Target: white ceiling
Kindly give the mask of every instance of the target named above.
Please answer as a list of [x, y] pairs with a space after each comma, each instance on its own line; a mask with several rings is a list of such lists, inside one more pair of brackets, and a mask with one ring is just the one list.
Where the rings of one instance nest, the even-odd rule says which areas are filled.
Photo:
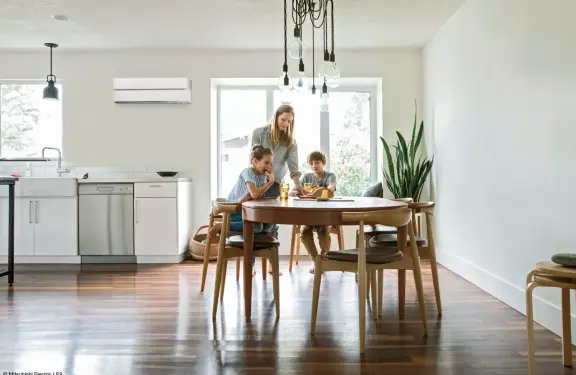
[[[0, 48], [43, 48], [44, 42], [54, 42], [67, 49], [188, 47], [192, 48], [239, 49], [283, 49], [283, 0], [0, 0]], [[336, 49], [392, 47], [413, 47], [422, 46], [462, 4], [465, 0], [334, 0]], [[53, 20], [52, 14], [66, 14], [72, 19], [65, 22]], [[304, 39], [310, 40], [311, 29], [305, 29]], [[288, 29], [291, 34], [291, 13], [289, 13]], [[290, 12], [292, 0], [287, 0]], [[322, 40], [319, 32], [317, 42]]]

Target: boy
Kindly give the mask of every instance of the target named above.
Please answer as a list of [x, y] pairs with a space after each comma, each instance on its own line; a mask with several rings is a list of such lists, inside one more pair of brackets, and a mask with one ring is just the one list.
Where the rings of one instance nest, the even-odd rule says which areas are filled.
[[[326, 163], [326, 156], [321, 152], [315, 151], [308, 156], [307, 161], [313, 173], [306, 173], [301, 180], [301, 185], [311, 184], [316, 187], [329, 188], [332, 192], [336, 192], [336, 177], [334, 174], [324, 170]], [[314, 241], [313, 232], [316, 231], [318, 235], [318, 239], [322, 255], [331, 249], [330, 226], [304, 226], [301, 232], [301, 240], [314, 263], [318, 254], [316, 246]], [[314, 267], [309, 271], [314, 274]]]

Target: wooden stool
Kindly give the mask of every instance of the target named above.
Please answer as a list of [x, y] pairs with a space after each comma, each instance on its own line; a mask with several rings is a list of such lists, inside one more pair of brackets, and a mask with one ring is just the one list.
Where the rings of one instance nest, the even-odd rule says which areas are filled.
[[563, 365], [567, 367], [572, 367], [571, 319], [570, 308], [570, 289], [576, 289], [576, 268], [564, 267], [552, 262], [547, 261], [537, 263], [536, 268], [528, 274], [527, 279], [526, 295], [527, 313], [528, 335], [529, 363], [529, 375], [535, 375], [534, 331], [533, 328], [533, 298], [532, 293], [535, 288], [539, 286], [544, 287], [556, 287], [562, 289], [562, 321], [563, 329], [562, 336], [563, 358]]

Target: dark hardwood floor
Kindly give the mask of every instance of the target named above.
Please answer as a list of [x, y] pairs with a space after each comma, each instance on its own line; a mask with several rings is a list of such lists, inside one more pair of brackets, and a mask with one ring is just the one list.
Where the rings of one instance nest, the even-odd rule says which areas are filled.
[[[338, 272], [327, 273], [323, 279], [316, 336], [309, 335], [313, 276], [308, 271], [313, 264], [304, 260], [289, 274], [286, 260], [282, 260], [281, 293], [281, 318], [276, 322], [271, 278], [262, 281], [259, 264], [254, 286], [252, 320], [249, 324], [244, 319], [241, 283], [236, 284], [234, 261], [229, 264], [224, 303], [220, 307], [217, 321], [213, 324], [211, 316], [215, 264], [211, 263], [205, 292], [200, 294], [201, 263], [185, 262], [179, 265], [17, 265], [16, 284], [9, 289], [6, 278], [0, 278], [0, 375], [10, 371], [59, 373], [66, 375], [163, 374], [293, 374], [490, 375], [527, 375], [526, 323], [524, 316], [444, 268], [440, 272], [444, 313], [441, 319], [437, 317], [428, 264], [424, 264], [424, 277], [430, 336], [423, 338], [411, 273], [408, 272], [406, 319], [401, 322], [397, 317], [396, 272], [390, 271], [385, 276], [384, 315], [375, 323], [367, 310], [367, 353], [362, 357], [358, 350], [357, 305], [355, 275]], [[572, 370], [562, 366], [560, 339], [536, 324], [537, 372], [543, 375], [573, 374]]]

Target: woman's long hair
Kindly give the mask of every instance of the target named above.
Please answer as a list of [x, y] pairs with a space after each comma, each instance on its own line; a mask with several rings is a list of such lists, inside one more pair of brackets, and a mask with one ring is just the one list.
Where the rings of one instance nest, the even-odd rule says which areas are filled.
[[[286, 147], [291, 147], [294, 142], [294, 122], [295, 116], [294, 111], [292, 105], [284, 104], [278, 107], [273, 117], [268, 124], [271, 128], [271, 140], [274, 145], [279, 144]], [[278, 127], [277, 123], [278, 121], [278, 117], [285, 113], [292, 113], [293, 118], [288, 127], [285, 131], [281, 131]]]

